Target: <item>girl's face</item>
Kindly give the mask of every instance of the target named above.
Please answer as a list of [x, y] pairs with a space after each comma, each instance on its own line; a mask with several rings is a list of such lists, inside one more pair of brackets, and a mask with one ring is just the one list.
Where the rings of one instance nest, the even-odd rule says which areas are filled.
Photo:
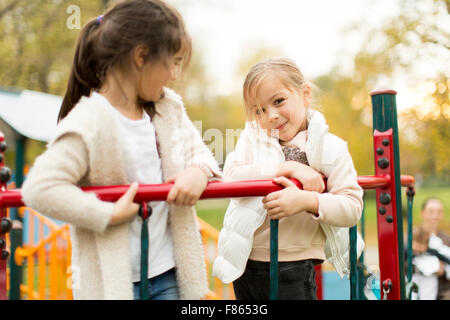
[[171, 57], [166, 61], [163, 59], [159, 59], [155, 61], [150, 61], [144, 64], [138, 82], [138, 93], [141, 98], [146, 101], [159, 101], [163, 96], [163, 88], [171, 81], [177, 80], [176, 79], [183, 57], [182, 55], [177, 53]]
[[270, 73], [261, 83], [256, 93], [255, 101], [259, 104], [260, 108], [254, 105], [251, 111], [255, 116], [257, 121], [261, 128], [267, 130], [267, 134], [277, 138], [282, 141], [288, 141], [295, 137], [299, 131], [306, 129], [306, 112], [311, 100], [311, 91], [309, 86], [304, 85], [304, 88], [296, 91], [290, 90], [280, 81], [279, 76]]

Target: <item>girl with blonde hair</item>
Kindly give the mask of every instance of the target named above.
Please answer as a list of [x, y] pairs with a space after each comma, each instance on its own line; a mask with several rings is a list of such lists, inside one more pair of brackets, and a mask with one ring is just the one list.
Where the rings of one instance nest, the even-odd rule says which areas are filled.
[[[263, 198], [247, 198], [231, 200], [224, 219], [224, 225], [219, 238], [219, 254], [214, 263], [214, 274], [225, 283], [233, 282], [236, 299], [269, 299], [270, 219], [279, 219], [279, 299], [316, 299], [316, 290], [314, 266], [328, 259], [334, 265], [341, 276], [349, 272], [349, 242], [348, 227], [354, 226], [361, 217], [363, 189], [357, 184], [357, 175], [346, 142], [340, 138], [328, 132], [328, 126], [322, 114], [311, 107], [313, 101], [311, 85], [306, 82], [298, 66], [291, 59], [281, 58], [262, 61], [251, 68], [245, 80], [243, 91], [246, 112], [248, 120], [234, 151], [227, 156], [224, 168], [224, 180], [232, 181], [241, 180], [270, 179], [283, 186], [283, 190], [272, 193]], [[303, 184], [303, 190], [299, 189], [287, 178], [295, 178]], [[359, 239], [358, 252], [362, 252], [363, 240]], [[326, 187], [322, 178], [327, 178]]]

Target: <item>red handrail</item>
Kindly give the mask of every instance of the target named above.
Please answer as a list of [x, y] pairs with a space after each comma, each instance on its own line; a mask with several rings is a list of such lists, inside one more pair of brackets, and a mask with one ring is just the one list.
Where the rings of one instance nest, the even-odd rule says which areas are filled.
[[[284, 189], [281, 185], [277, 184], [271, 180], [250, 180], [244, 181], [223, 182], [219, 181], [210, 182], [201, 196], [201, 199], [212, 198], [222, 198], [243, 197], [264, 196], [272, 192]], [[137, 203], [145, 201], [164, 201], [167, 197], [168, 193], [173, 185], [173, 183], [166, 183], [162, 184], [153, 184], [139, 185], [139, 189], [134, 200]], [[86, 187], [80, 188], [86, 192], [93, 192], [97, 194], [98, 198], [104, 201], [117, 201], [126, 191], [130, 187], [127, 185], [118, 185], [116, 186], [106, 186]], [[0, 192], [0, 208], [7, 207], [17, 207], [24, 206], [21, 195], [21, 189], [13, 189]], [[364, 189], [373, 189], [388, 186], [390, 182], [390, 176], [359, 176], [357, 179], [359, 185]], [[410, 176], [401, 176], [401, 182], [403, 186], [413, 187], [414, 183], [414, 177]], [[295, 179], [290, 180], [302, 189], [302, 184]]]

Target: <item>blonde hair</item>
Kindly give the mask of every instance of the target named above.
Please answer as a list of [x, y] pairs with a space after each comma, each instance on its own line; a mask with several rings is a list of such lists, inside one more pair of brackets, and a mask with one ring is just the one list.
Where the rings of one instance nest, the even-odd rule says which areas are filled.
[[254, 113], [251, 112], [252, 108], [256, 103], [255, 98], [258, 90], [261, 84], [268, 75], [276, 74], [289, 91], [297, 91], [303, 89], [305, 85], [309, 86], [311, 89], [313, 99], [314, 97], [313, 91], [317, 91], [317, 87], [309, 81], [305, 81], [303, 74], [300, 69], [294, 61], [288, 58], [273, 58], [265, 60], [259, 62], [252, 67], [248, 73], [244, 82], [243, 89], [243, 95], [246, 114], [248, 119], [254, 120]]

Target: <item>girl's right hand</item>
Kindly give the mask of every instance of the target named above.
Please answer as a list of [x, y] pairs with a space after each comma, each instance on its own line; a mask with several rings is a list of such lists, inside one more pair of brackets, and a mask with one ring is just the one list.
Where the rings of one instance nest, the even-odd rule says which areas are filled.
[[309, 166], [303, 164], [296, 161], [289, 160], [281, 163], [276, 173], [276, 177], [284, 176], [284, 177], [297, 179], [303, 186], [303, 190], [308, 191], [315, 191], [321, 193], [325, 190], [325, 186], [322, 175]]
[[132, 202], [138, 190], [138, 183], [134, 182], [130, 186], [128, 190], [114, 203], [114, 207], [113, 211], [109, 225], [117, 225], [128, 221], [134, 218], [138, 214], [139, 208], [139, 204]]
[[206, 174], [199, 168], [195, 166], [191, 166], [177, 174], [168, 178], [164, 183], [175, 183], [168, 194], [166, 201], [170, 204], [186, 206], [194, 206], [199, 199], [206, 187], [208, 183], [208, 178]]

